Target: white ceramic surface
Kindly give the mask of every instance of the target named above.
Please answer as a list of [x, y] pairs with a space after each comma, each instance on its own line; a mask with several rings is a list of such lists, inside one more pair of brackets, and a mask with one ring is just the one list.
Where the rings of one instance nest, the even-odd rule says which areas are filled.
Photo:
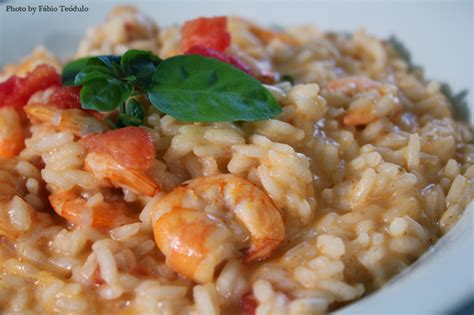
[[[394, 34], [410, 49], [414, 61], [425, 68], [427, 77], [447, 82], [457, 91], [464, 89], [472, 90], [468, 95], [471, 122], [474, 121], [473, 74], [473, 20], [474, 10], [472, 1], [281, 1], [199, 1], [132, 1], [163, 25], [180, 22], [198, 16], [227, 15], [231, 14], [246, 16], [267, 25], [294, 25], [304, 23], [313, 23], [323, 30], [352, 31], [362, 26], [370, 32], [382, 37]], [[454, 310], [464, 302], [474, 298], [474, 203], [470, 207], [456, 226], [416, 263], [380, 290], [369, 296], [340, 310], [339, 314], [357, 314], [380, 313], [404, 314], [409, 313], [424, 314], [443, 313]], [[109, 9], [115, 4], [125, 1], [7, 1], [0, 5], [0, 65], [16, 61], [38, 44], [42, 44], [63, 57], [71, 55], [77, 47], [77, 41], [84, 33], [87, 27], [100, 23]], [[59, 5], [86, 5], [90, 10], [86, 13], [51, 13], [5, 12], [8, 4], [16, 6]]]

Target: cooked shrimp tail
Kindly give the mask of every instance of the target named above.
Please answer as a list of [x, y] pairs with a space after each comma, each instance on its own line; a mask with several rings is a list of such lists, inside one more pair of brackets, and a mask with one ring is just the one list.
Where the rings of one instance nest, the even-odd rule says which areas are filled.
[[54, 211], [69, 222], [81, 226], [90, 226], [101, 230], [112, 228], [131, 222], [131, 218], [126, 215], [129, 211], [126, 205], [123, 201], [118, 201], [106, 202], [100, 197], [95, 200], [87, 200], [80, 196], [78, 192], [73, 189], [66, 191], [55, 191], [49, 196], [49, 200]]
[[92, 133], [101, 132], [107, 129], [103, 122], [89, 115], [85, 112], [79, 109], [62, 109], [42, 104], [30, 104], [24, 108], [27, 115], [31, 120], [46, 124], [55, 127], [59, 130], [64, 131], [69, 131], [75, 135], [81, 137]]

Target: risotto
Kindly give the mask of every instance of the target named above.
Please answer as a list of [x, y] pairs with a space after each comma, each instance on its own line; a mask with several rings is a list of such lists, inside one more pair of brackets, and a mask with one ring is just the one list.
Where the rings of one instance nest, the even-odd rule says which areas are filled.
[[426, 252], [457, 221], [474, 196], [474, 140], [471, 126], [456, 119], [452, 103], [442, 92], [439, 82], [425, 80], [420, 70], [412, 67], [389, 41], [380, 40], [361, 30], [352, 34], [324, 33], [308, 25], [276, 31], [237, 17], [197, 18], [180, 26], [160, 27], [132, 6], [115, 7], [103, 24], [90, 29], [67, 65], [41, 47], [17, 65], [7, 65], [1, 74], [0, 95], [0, 305], [1, 313], [231, 314], [312, 314], [329, 312], [376, 290]]

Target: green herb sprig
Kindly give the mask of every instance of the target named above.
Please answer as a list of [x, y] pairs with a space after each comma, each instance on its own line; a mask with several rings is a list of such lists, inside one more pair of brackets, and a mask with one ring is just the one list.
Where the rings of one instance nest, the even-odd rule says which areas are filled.
[[145, 94], [153, 106], [179, 120], [193, 122], [250, 121], [268, 119], [280, 113], [281, 109], [272, 95], [258, 80], [233, 66], [215, 59], [196, 55], [181, 55], [163, 60], [149, 52], [138, 50], [130, 50], [121, 56], [100, 56], [79, 59], [67, 64], [63, 69], [62, 78], [64, 85], [82, 86], [80, 94], [81, 106], [85, 109], [101, 111], [112, 111], [118, 108], [117, 122], [112, 123], [117, 127], [143, 124], [144, 110], [143, 104], [132, 97]]
[[142, 93], [148, 89], [152, 81], [153, 75], [161, 61], [161, 59], [151, 53], [139, 50], [129, 50], [122, 56], [102, 56], [82, 58], [69, 63], [63, 68], [62, 79], [64, 85], [68, 85], [83, 86], [80, 93], [81, 107], [84, 109], [103, 111], [111, 111], [119, 107], [119, 114], [116, 126], [140, 125], [143, 123], [144, 113], [143, 105], [131, 97]]

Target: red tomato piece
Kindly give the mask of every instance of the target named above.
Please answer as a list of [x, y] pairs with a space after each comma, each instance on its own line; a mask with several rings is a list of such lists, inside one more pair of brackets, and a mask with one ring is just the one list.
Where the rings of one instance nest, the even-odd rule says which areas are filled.
[[59, 75], [52, 66], [45, 64], [41, 64], [31, 71], [23, 78], [15, 76], [0, 84], [0, 107], [5, 107], [3, 106], [12, 107], [18, 109], [22, 108], [33, 94], [37, 92], [56, 85], [61, 85], [61, 79]]
[[104, 133], [88, 135], [83, 138], [82, 141], [88, 150], [92, 152], [106, 154], [110, 155], [116, 162], [126, 168], [137, 170], [146, 170], [151, 167], [155, 156], [155, 148], [150, 133], [142, 128], [130, 126], [124, 128], [108, 131]]
[[226, 54], [213, 49], [201, 46], [193, 46], [188, 50], [184, 53], [189, 55], [194, 54], [212, 58], [214, 58], [232, 65], [237, 68], [253, 76], [250, 66], [245, 63], [236, 57], [230, 56]]
[[63, 86], [57, 88], [52, 94], [49, 99], [49, 103], [65, 109], [77, 108], [81, 109], [80, 94], [81, 87], [75, 87]]
[[6, 100], [8, 96], [10, 96], [13, 92], [13, 91], [18, 89], [19, 81], [20, 79], [16, 76], [12, 76], [7, 80], [0, 84], [0, 107], [2, 107]]
[[255, 315], [255, 312], [258, 305], [257, 301], [254, 296], [253, 293], [249, 292], [249, 293], [243, 295], [240, 300], [240, 314], [243, 315]]
[[211, 48], [218, 51], [223, 52], [230, 46], [231, 40], [230, 34], [227, 30], [227, 17], [223, 16], [208, 18], [203, 17], [185, 22], [181, 30], [182, 38], [182, 47], [185, 52], [192, 47], [197, 46], [203, 46], [207, 48]]

